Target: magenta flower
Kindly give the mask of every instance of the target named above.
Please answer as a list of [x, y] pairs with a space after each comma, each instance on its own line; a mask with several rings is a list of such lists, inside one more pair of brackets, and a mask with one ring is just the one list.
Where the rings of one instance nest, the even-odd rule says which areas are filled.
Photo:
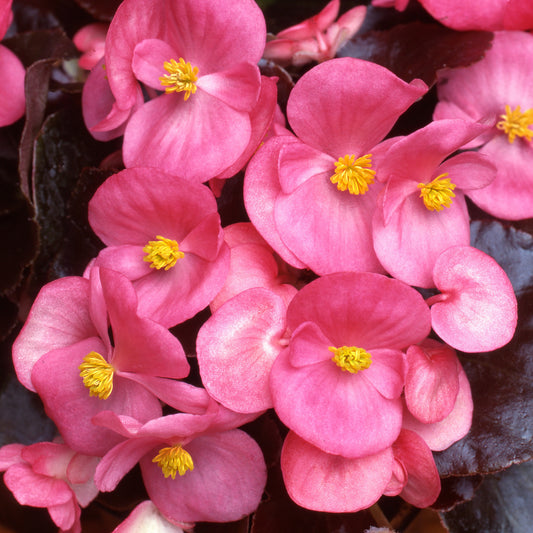
[[54, 523], [60, 528], [60, 532], [81, 533], [80, 514], [80, 507], [86, 507], [98, 494], [93, 478], [99, 458], [78, 454], [64, 444], [57, 442], [41, 442], [27, 446], [20, 444], [10, 444], [0, 448], [0, 471], [5, 471], [4, 483], [21, 505], [43, 508], [47, 508]]
[[395, 142], [380, 159], [377, 172], [379, 179], [388, 182], [379, 199], [373, 222], [374, 247], [379, 260], [391, 275], [411, 285], [422, 287], [433, 287], [433, 267], [440, 253], [452, 245], [468, 245], [470, 241], [469, 217], [463, 192], [469, 193], [486, 186], [494, 179], [495, 168], [483, 155], [469, 152], [447, 158], [460, 147], [487, 129], [483, 125], [457, 120], [434, 121], [427, 126]]
[[[106, 65], [110, 86], [120, 109], [129, 109], [133, 106], [139, 81], [151, 88], [165, 93], [146, 103], [129, 121], [124, 136], [123, 156], [127, 167], [153, 166], [155, 160], [161, 168], [192, 180], [205, 181], [222, 173], [239, 159], [248, 146], [252, 135], [251, 115], [256, 108], [261, 88], [261, 79], [257, 65], [264, 48], [266, 33], [264, 15], [253, 0], [227, 0], [222, 6], [209, 0], [185, 0], [181, 2], [137, 0], [126, 0], [119, 7], [110, 26], [106, 42]], [[271, 116], [262, 126], [266, 132]]]
[[[15, 122], [23, 116], [25, 111], [25, 92], [24, 88], [25, 70], [21, 62], [14, 53], [4, 46], [0, 45], [0, 71], [2, 79], [0, 86], [0, 127], [6, 126]], [[3, 38], [12, 20], [12, 12], [11, 10], [12, 0], [5, 0], [0, 3], [0, 40]]]
[[496, 177], [490, 185], [482, 189], [470, 191], [469, 197], [484, 210], [494, 216], [510, 220], [526, 219], [533, 216], [533, 180], [530, 173], [533, 163], [533, 149], [531, 143], [533, 135], [533, 79], [530, 70], [523, 67], [533, 61], [533, 35], [523, 32], [500, 32], [495, 34], [492, 47], [480, 61], [468, 67], [440, 72], [438, 91], [439, 102], [434, 113], [435, 119], [460, 118], [464, 120], [481, 121], [493, 126], [490, 130], [466, 145], [465, 148], [479, 148], [479, 152], [488, 156], [497, 169]]
[[302, 76], [290, 94], [287, 109], [288, 120], [298, 139], [288, 136], [271, 139], [259, 150], [247, 167], [244, 190], [245, 204], [251, 220], [268, 243], [290, 264], [297, 267], [307, 266], [320, 275], [340, 271], [383, 271], [373, 248], [371, 222], [381, 184], [373, 181], [375, 172], [372, 168], [372, 153], [391, 128], [401, 113], [428, 89], [419, 79], [407, 84], [383, 67], [359, 59], [339, 58], [318, 65]]
[[[161, 415], [161, 407], [158, 398], [141, 384], [143, 379], [153, 376], [182, 378], [188, 375], [189, 366], [180, 343], [166, 328], [137, 314], [137, 298], [131, 283], [119, 273], [105, 269], [100, 269], [101, 286], [97, 268], [91, 271], [91, 281], [81, 278], [63, 278], [45, 286], [38, 295], [26, 323], [13, 347], [13, 361], [20, 381], [29, 388], [39, 392], [47, 413], [55, 422], [66, 443], [74, 450], [91, 455], [102, 455], [121, 439], [112, 432], [95, 426], [90, 422], [93, 416], [104, 409], [146, 421]], [[113, 345], [109, 339], [108, 325], [112, 328]]]
[[122, 272], [132, 281], [139, 300], [138, 312], [169, 328], [193, 316], [210, 303], [223, 286], [229, 267], [229, 249], [223, 241], [223, 234], [214, 196], [206, 186], [189, 182], [156, 169], [140, 168], [125, 170], [108, 178], [99, 188], [89, 203], [89, 221], [94, 231], [107, 246], [97, 257], [96, 264]]
[[277, 34], [276, 38], [267, 42], [265, 48], [263, 57], [284, 64], [303, 65], [311, 61], [320, 62], [334, 58], [337, 51], [360, 29], [366, 14], [366, 6], [357, 6], [344, 13], [335, 23], [340, 7], [340, 0], [331, 0], [318, 14], [296, 25], [281, 31]]
[[305, 286], [292, 300], [287, 310], [287, 325], [292, 334], [287, 348], [280, 353], [271, 370], [270, 383], [274, 406], [281, 420], [304, 440], [328, 453], [354, 458], [374, 454], [392, 445], [400, 431], [402, 420], [402, 402], [400, 396], [404, 386], [403, 349], [424, 339], [430, 331], [429, 310], [418, 292], [401, 282], [378, 274], [366, 273], [340, 273], [322, 277]]

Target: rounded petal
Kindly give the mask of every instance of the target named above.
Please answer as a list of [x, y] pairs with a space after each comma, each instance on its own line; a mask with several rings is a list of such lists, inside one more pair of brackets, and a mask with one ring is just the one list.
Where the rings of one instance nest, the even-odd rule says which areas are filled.
[[24, 115], [25, 109], [25, 90], [24, 86], [25, 74], [25, 70], [23, 65], [16, 55], [4, 46], [0, 45], [0, 70], [3, 80], [0, 86], [0, 127], [6, 126], [15, 122]]
[[[137, 505], [128, 517], [116, 527], [113, 533], [139, 533], [142, 531], [149, 531], [152, 533], [185, 533], [181, 527], [170, 522], [165, 518], [154, 504], [149, 499]], [[184, 527], [190, 526], [190, 524], [180, 524]]]
[[503, 29], [503, 20], [506, 4], [506, 0], [484, 0], [482, 9], [478, 6], [469, 4], [465, 5], [461, 0], [421, 0], [421, 3], [424, 7], [433, 17], [444, 25], [457, 30], [499, 30]]
[[304, 508], [325, 512], [355, 512], [370, 507], [381, 497], [391, 477], [393, 460], [391, 447], [377, 453], [354, 459], [326, 453], [305, 441], [293, 432], [289, 432], [282, 447], [281, 466], [285, 485], [291, 499]]
[[514, 334], [517, 322], [517, 303], [512, 286], [504, 270], [488, 254], [469, 246], [449, 248], [438, 257], [433, 273], [435, 284], [444, 297], [430, 308], [433, 329], [445, 342], [457, 349], [466, 352], [484, 352], [496, 349], [508, 343]]

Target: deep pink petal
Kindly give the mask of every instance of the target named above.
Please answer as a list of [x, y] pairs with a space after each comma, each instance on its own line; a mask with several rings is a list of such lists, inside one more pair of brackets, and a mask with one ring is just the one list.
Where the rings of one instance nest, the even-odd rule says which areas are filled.
[[68, 531], [68, 533], [79, 531], [81, 533], [81, 526], [79, 522], [81, 514], [81, 511], [78, 505], [74, 498], [70, 501], [62, 504], [49, 506], [48, 510], [51, 518], [60, 529], [60, 531]]
[[447, 346], [430, 339], [428, 339], [419, 345], [413, 345], [407, 350], [406, 357], [407, 369], [406, 373], [405, 394], [406, 405], [411, 413], [423, 423], [431, 423], [440, 421], [450, 414], [455, 404], [459, 388], [458, 376], [460, 368], [455, 351]]
[[198, 437], [184, 447], [192, 457], [195, 469], [173, 479], [164, 477], [160, 467], [152, 462], [157, 450], [141, 459], [141, 468], [146, 488], [151, 499], [164, 515], [173, 520], [190, 522], [203, 521], [223, 522], [237, 520], [254, 511], [259, 504], [266, 481], [266, 468], [260, 448], [251, 437], [238, 429], [226, 432]]
[[494, 350], [506, 344], [513, 336], [517, 322], [517, 303], [512, 286], [504, 270], [488, 254], [469, 246], [450, 248], [441, 254], [436, 262], [433, 274], [436, 286], [445, 297], [431, 307], [432, 326], [436, 333], [451, 346], [465, 352], [482, 352]]
[[496, 173], [496, 168], [489, 157], [482, 153], [478, 152], [463, 152], [448, 159], [441, 165], [437, 169], [436, 174], [448, 173], [451, 181], [460, 189], [467, 194], [472, 190], [481, 189], [488, 186], [495, 179]]
[[421, 3], [428, 12], [437, 20], [446, 26], [458, 30], [498, 30], [503, 29], [503, 19], [506, 0], [485, 0], [482, 9], [475, 5], [466, 4], [460, 0], [421, 0]]
[[0, 9], [0, 40], [3, 38], [9, 27], [11, 23], [13, 18], [12, 7], [12, 0], [3, 0]]
[[399, 495], [405, 500], [412, 505], [423, 508], [433, 504], [439, 495], [441, 488], [440, 478], [431, 451], [425, 442], [419, 435], [414, 432], [403, 429], [393, 446], [394, 455], [396, 459], [400, 461], [408, 473], [407, 483]]
[[334, 357], [329, 349], [332, 343], [324, 334], [316, 324], [312, 322], [304, 322], [294, 330], [291, 336], [288, 359], [292, 367], [302, 367], [330, 360]]
[[524, 30], [533, 28], [533, 6], [531, 3], [520, 0], [510, 0], [507, 4], [504, 20], [504, 30]]
[[178, 60], [178, 56], [170, 45], [159, 39], [154, 38], [152, 39], [146, 39], [140, 42], [135, 46], [132, 61], [132, 69], [137, 79], [153, 89], [162, 91], [165, 87], [161, 84], [160, 77], [169, 74], [164, 67], [164, 63], [172, 59]]
[[298, 505], [308, 509], [326, 512], [354, 512], [370, 507], [381, 497], [391, 477], [393, 460], [391, 447], [377, 453], [356, 459], [352, 459], [326, 453], [302, 439], [295, 432], [289, 432], [282, 447], [281, 464], [285, 485], [290, 496]]
[[398, 398], [402, 393], [404, 382], [404, 362], [403, 353], [397, 350], [377, 349], [371, 351], [372, 362], [369, 368], [365, 369], [364, 376], [384, 397], [392, 400]]
[[[346, 457], [362, 457], [383, 450], [391, 445], [397, 437], [401, 426], [401, 401], [385, 399], [364, 376], [364, 370], [356, 374], [341, 370], [333, 361], [328, 360], [303, 367], [293, 367], [289, 361], [289, 348], [280, 353], [271, 370], [271, 389], [275, 409], [282, 422], [308, 442], [328, 453], [342, 455]], [[323, 346], [324, 352], [328, 352], [328, 346]]]
[[25, 92], [24, 88], [25, 70], [23, 65], [16, 55], [4, 46], [0, 45], [0, 70], [3, 80], [0, 86], [0, 127], [8, 125], [13, 123], [23, 116], [25, 111]]
[[41, 356], [54, 349], [65, 347], [87, 338], [98, 335], [89, 315], [89, 281], [79, 277], [67, 277], [51, 282], [43, 287], [34, 302], [25, 324], [13, 346], [13, 362], [19, 380], [23, 385], [31, 390], [35, 390], [31, 380], [31, 373], [34, 364]]
[[289, 305], [287, 318], [289, 327], [292, 331], [301, 323], [308, 321], [316, 323], [327, 336], [337, 346], [357, 346], [368, 351], [378, 348], [402, 349], [422, 341], [430, 332], [429, 311], [426, 304], [418, 292], [401, 282], [378, 274], [368, 273], [339, 273], [319, 278], [302, 288]]
[[352, 58], [338, 58], [320, 64], [302, 76], [291, 93], [287, 108], [288, 120], [296, 135], [304, 142], [328, 154], [337, 159], [348, 154], [363, 155], [384, 138], [398, 118], [409, 106], [426, 92], [427, 88], [420, 80], [407, 84], [386, 69], [374, 63]]
[[268, 290], [261, 288], [253, 288], [239, 294], [226, 303], [204, 323], [198, 334], [197, 343], [197, 354], [202, 382], [210, 394], [228, 408], [241, 412], [256, 412], [272, 407], [268, 380], [272, 363], [282, 348], [280, 341], [285, 331], [285, 318], [286, 306], [280, 297]]
[[412, 415], [406, 407], [404, 409], [403, 428], [416, 432], [423, 438], [431, 450], [436, 451], [440, 451], [444, 450], [465, 436], [470, 429], [472, 421], [473, 407], [470, 385], [467, 377], [461, 367], [459, 375], [459, 390], [454, 407], [450, 414], [442, 421], [429, 424], [425, 424], [421, 422]]

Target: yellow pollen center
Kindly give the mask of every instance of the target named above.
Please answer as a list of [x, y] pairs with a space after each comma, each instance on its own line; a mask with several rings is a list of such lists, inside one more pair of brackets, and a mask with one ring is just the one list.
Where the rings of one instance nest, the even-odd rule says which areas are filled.
[[162, 268], [168, 270], [176, 264], [177, 260], [184, 257], [184, 253], [180, 251], [178, 243], [174, 240], [165, 238], [160, 235], [156, 236], [157, 241], [149, 241], [143, 250], [147, 255], [142, 259], [145, 261], [151, 263], [150, 268], [155, 268], [158, 270]]
[[451, 182], [449, 178], [445, 177], [449, 174], [445, 173], [440, 175], [427, 184], [419, 183], [418, 186], [421, 190], [420, 196], [423, 200], [424, 204], [428, 210], [435, 211], [433, 210], [440, 211], [445, 207], [450, 207], [452, 203], [452, 198], [456, 196], [453, 191], [455, 189], [456, 185]]
[[113, 389], [113, 379], [114, 369], [99, 353], [92, 351], [85, 356], [82, 363], [79, 367], [80, 375], [83, 379], [83, 383], [90, 390], [90, 396], [97, 396], [101, 399], [107, 399], [110, 395]]
[[164, 67], [168, 74], [161, 77], [159, 79], [161, 83], [165, 88], [165, 93], [180, 92], [185, 92], [184, 98], [185, 102], [190, 96], [190, 95], [195, 93], [197, 89], [196, 82], [198, 78], [198, 67], [192, 67], [191, 64], [180, 57], [178, 62], [172, 58], [169, 62], [164, 62]]
[[371, 169], [371, 160], [372, 154], [367, 154], [355, 160], [355, 154], [342, 156], [335, 164], [336, 169], [334, 175], [330, 177], [330, 181], [337, 185], [338, 190], [343, 191], [347, 190], [353, 195], [365, 194], [368, 190], [368, 185], [373, 183], [375, 175], [375, 171]]
[[344, 346], [337, 348], [332, 346], [328, 348], [334, 355], [332, 359], [343, 371], [347, 371], [351, 373], [357, 373], [361, 370], [368, 369], [372, 362], [371, 355], [364, 349], [353, 346]]
[[529, 126], [533, 125], [533, 109], [529, 109], [523, 113], [518, 105], [515, 110], [511, 111], [510, 106], [506, 105], [505, 110], [505, 114], [501, 115], [502, 120], [495, 126], [507, 134], [509, 142], [513, 143], [516, 137], [522, 137], [529, 141], [531, 141], [533, 137], [533, 130], [529, 129]]
[[160, 450], [158, 454], [152, 460], [152, 462], [157, 463], [161, 468], [166, 479], [170, 475], [174, 480], [177, 472], [181, 477], [189, 470], [193, 471], [194, 467], [191, 455], [179, 445], [170, 447], [166, 447]]

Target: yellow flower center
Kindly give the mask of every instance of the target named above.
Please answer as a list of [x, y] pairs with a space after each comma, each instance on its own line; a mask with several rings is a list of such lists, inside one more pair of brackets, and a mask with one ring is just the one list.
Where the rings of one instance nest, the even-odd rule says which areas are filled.
[[159, 79], [161, 83], [165, 88], [165, 93], [180, 92], [185, 92], [184, 98], [185, 102], [190, 96], [190, 95], [195, 93], [197, 89], [195, 82], [197, 81], [198, 73], [198, 67], [192, 67], [191, 64], [180, 57], [178, 62], [171, 58], [169, 62], [164, 62], [164, 67], [168, 74], [161, 77]]
[[181, 477], [189, 470], [193, 471], [194, 467], [191, 455], [179, 445], [170, 447], [166, 447], [160, 450], [158, 454], [152, 460], [152, 462], [157, 463], [161, 468], [166, 479], [170, 475], [174, 480], [177, 472]]
[[147, 255], [142, 259], [145, 261], [151, 263], [150, 268], [170, 270], [169, 269], [176, 265], [177, 260], [184, 257], [184, 253], [180, 251], [178, 243], [174, 240], [165, 238], [160, 235], [156, 236], [157, 241], [149, 241], [143, 250]]
[[510, 106], [506, 105], [505, 110], [505, 114], [501, 115], [502, 120], [495, 126], [507, 134], [509, 142], [513, 143], [516, 137], [524, 137], [527, 141], [531, 141], [533, 136], [533, 130], [529, 129], [529, 126], [533, 125], [533, 109], [529, 109], [523, 113], [518, 105], [515, 110], [511, 111]]
[[445, 178], [449, 173], [445, 173], [440, 175], [427, 184], [419, 183], [418, 186], [421, 190], [420, 196], [423, 200], [424, 204], [428, 210], [435, 211], [433, 210], [440, 211], [445, 207], [450, 207], [452, 203], [452, 198], [456, 196], [453, 191], [455, 189], [456, 185], [451, 182], [449, 178]]
[[338, 190], [345, 191], [348, 189], [349, 193], [356, 195], [365, 194], [368, 190], [368, 185], [374, 182], [375, 171], [371, 169], [371, 154], [367, 154], [355, 160], [355, 155], [346, 155], [340, 158], [335, 164], [336, 169], [334, 175], [330, 177], [331, 182], [337, 185]]
[[351, 373], [357, 373], [361, 370], [368, 369], [372, 362], [371, 355], [364, 349], [353, 346], [344, 346], [337, 348], [332, 346], [328, 348], [334, 355], [332, 359], [343, 371], [347, 371]]
[[80, 375], [83, 379], [83, 383], [90, 390], [90, 396], [97, 396], [101, 399], [107, 399], [110, 395], [113, 389], [113, 379], [114, 369], [99, 353], [92, 351], [85, 356], [82, 363], [79, 367]]

